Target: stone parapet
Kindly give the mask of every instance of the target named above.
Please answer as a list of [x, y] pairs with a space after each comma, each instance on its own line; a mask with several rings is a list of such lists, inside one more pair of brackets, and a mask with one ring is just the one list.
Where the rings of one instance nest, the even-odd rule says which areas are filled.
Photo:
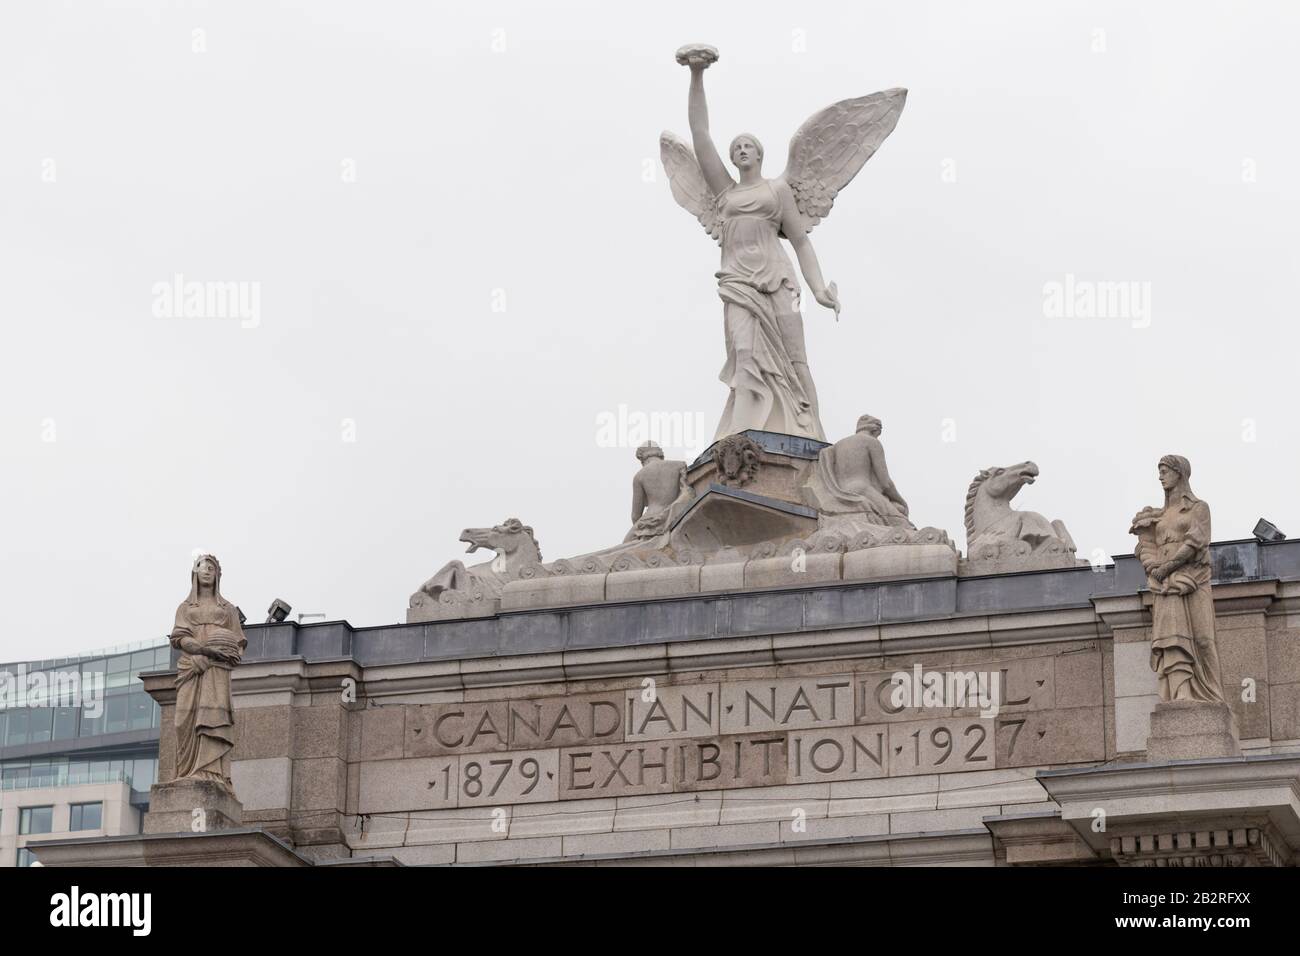
[[[1098, 804], [1072, 797], [1061, 771], [1109, 773], [1118, 738], [1135, 741], [1125, 760], [1144, 761], [1148, 733], [1122, 735], [1149, 676], [1149, 612], [1123, 561], [1100, 571], [1077, 569], [961, 579], [948, 575], [859, 584], [827, 583], [502, 613], [491, 619], [356, 629], [341, 625], [250, 627], [250, 652], [232, 678], [237, 737], [232, 766], [246, 821], [290, 844], [301, 859], [322, 865], [376, 857], [410, 865], [818, 862], [959, 863], [974, 865], [1109, 864], [1140, 859], [1144, 848], [1206, 846], [1209, 860], [1289, 859], [1286, 815], [1244, 818], [1219, 842], [1228, 821], [1174, 822], [1210, 809], [1211, 782], [1174, 790], [1144, 810], [1134, 801], [1145, 786], [1163, 786], [1160, 775], [1131, 777], [1106, 798], [1108, 838], [1095, 841], [1082, 831]], [[1234, 702], [1234, 720], [1254, 729], [1247, 756], [1289, 746], [1285, 702], [1300, 678], [1290, 652], [1300, 645], [1300, 582], [1245, 580], [1217, 584], [1226, 687], [1254, 674], [1260, 686], [1256, 702]], [[899, 680], [923, 682], [927, 673], [990, 691], [988, 714], [976, 699], [894, 699]], [[175, 691], [169, 674], [144, 677], [169, 719]], [[1239, 787], [1243, 808], [1277, 796], [1257, 776]], [[808, 553], [819, 574], [843, 553]], [[703, 576], [713, 565], [688, 565]]]

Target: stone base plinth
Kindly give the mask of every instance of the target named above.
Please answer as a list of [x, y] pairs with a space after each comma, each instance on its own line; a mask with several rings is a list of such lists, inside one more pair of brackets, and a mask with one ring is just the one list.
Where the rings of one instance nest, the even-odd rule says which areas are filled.
[[482, 600], [471, 600], [455, 603], [445, 603], [433, 602], [417, 607], [409, 607], [407, 611], [407, 624], [451, 620], [461, 620], [496, 616], [501, 608], [499, 598], [489, 598]]
[[949, 544], [902, 544], [878, 546], [849, 552], [843, 556], [843, 580], [870, 580], [909, 577], [956, 576], [958, 560], [957, 553]]
[[1039, 570], [1065, 569], [1080, 566], [1087, 566], [1089, 562], [1077, 560], [1074, 551], [1063, 553], [1054, 553], [1000, 557], [968, 558], [960, 562], [958, 573], [962, 576], [975, 576], [1016, 573]]
[[1229, 707], [1225, 704], [1190, 701], [1159, 702], [1151, 714], [1150, 731], [1147, 744], [1147, 759], [1151, 762], [1240, 756], [1240, 748], [1234, 719]]
[[150, 790], [150, 808], [143, 820], [143, 832], [147, 834], [167, 834], [240, 829], [243, 825], [243, 807], [231, 792], [213, 781], [192, 779], [183, 779], [153, 786]]
[[[758, 446], [760, 465], [743, 487], [749, 493], [803, 505], [802, 488], [821, 451], [828, 443], [810, 438], [756, 430], [747, 430], [738, 434]], [[732, 482], [721, 470], [715, 454], [720, 443], [716, 441], [688, 467], [687, 477], [698, 497], [705, 495], [711, 485], [727, 484]]]

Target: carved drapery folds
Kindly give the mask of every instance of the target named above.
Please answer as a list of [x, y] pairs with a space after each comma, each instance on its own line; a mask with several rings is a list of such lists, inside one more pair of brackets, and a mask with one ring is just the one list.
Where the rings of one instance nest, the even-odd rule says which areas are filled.
[[1189, 483], [1191, 466], [1183, 456], [1169, 455], [1161, 459], [1157, 470], [1165, 493], [1165, 506], [1144, 508], [1134, 518], [1129, 532], [1139, 537], [1135, 553], [1148, 575], [1147, 583], [1153, 597], [1151, 667], [1157, 673], [1160, 701], [1224, 702], [1216, 640], [1209, 550], [1211, 527], [1209, 506], [1193, 494]]
[[243, 632], [238, 609], [222, 597], [220, 590], [221, 567], [215, 555], [201, 554], [192, 565], [190, 595], [178, 607], [169, 641], [180, 653], [177, 663], [175, 719], [176, 747], [175, 779], [209, 782], [233, 794], [229, 757], [234, 745], [234, 713], [231, 695], [231, 672], [240, 661], [247, 642]]

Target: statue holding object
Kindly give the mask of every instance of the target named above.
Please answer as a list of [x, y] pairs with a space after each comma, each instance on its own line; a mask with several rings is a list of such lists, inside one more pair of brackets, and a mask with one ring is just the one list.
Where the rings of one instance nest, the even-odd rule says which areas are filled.
[[1163, 508], [1146, 507], [1134, 517], [1129, 533], [1139, 536], [1135, 554], [1148, 575], [1148, 587], [1153, 595], [1151, 666], [1158, 676], [1158, 689], [1161, 702], [1186, 701], [1221, 704], [1225, 702], [1215, 636], [1215, 619], [1211, 588], [1211, 519], [1208, 505], [1193, 494], [1189, 482], [1191, 467], [1187, 459], [1178, 455], [1167, 455], [1160, 460], [1157, 473], [1166, 496]]
[[238, 609], [220, 594], [221, 567], [215, 556], [207, 554], [198, 556], [192, 567], [190, 595], [178, 607], [169, 643], [181, 652], [177, 663], [175, 721], [176, 743], [175, 779], [208, 781], [233, 794], [230, 754], [234, 746], [234, 722], [231, 692], [231, 671], [240, 661], [247, 644]]
[[676, 60], [691, 70], [688, 110], [693, 147], [669, 131], [660, 135], [661, 156], [675, 201], [694, 215], [721, 247], [721, 266], [717, 274], [723, 307], [726, 359], [720, 377], [730, 391], [715, 439], [750, 429], [824, 439], [815, 387], [808, 367], [796, 272], [779, 239], [785, 238], [794, 250], [801, 271], [817, 302], [839, 314], [840, 302], [835, 282], [826, 283], [808, 234], [830, 211], [835, 198], [895, 128], [906, 98], [906, 89], [893, 89], [835, 103], [812, 116], [791, 139], [786, 171], [774, 180], [762, 177], [763, 146], [756, 137], [743, 133], [732, 140], [727, 153], [740, 178], [733, 180], [710, 136], [702, 73], [719, 58], [715, 48], [696, 44], [680, 48]]

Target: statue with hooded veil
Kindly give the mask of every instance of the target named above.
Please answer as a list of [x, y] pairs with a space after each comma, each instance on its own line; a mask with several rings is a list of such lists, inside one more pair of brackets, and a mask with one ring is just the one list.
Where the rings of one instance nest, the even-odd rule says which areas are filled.
[[189, 779], [209, 781], [233, 793], [230, 771], [230, 753], [234, 745], [234, 725], [231, 692], [231, 671], [239, 663], [247, 644], [237, 608], [222, 597], [220, 590], [221, 567], [215, 555], [200, 555], [192, 565], [190, 594], [178, 607], [169, 643], [181, 652], [177, 663], [175, 719], [176, 739], [175, 780]]
[[786, 239], [794, 251], [803, 277], [817, 302], [839, 314], [840, 303], [835, 282], [826, 283], [808, 234], [830, 211], [834, 200], [894, 129], [906, 99], [906, 90], [894, 89], [838, 102], [811, 116], [791, 139], [787, 169], [775, 180], [760, 175], [765, 151], [756, 137], [743, 133], [732, 140], [727, 154], [739, 176], [731, 176], [710, 137], [702, 73], [719, 58], [715, 48], [697, 44], [680, 48], [676, 60], [691, 70], [688, 108], [693, 147], [669, 131], [661, 134], [661, 156], [675, 201], [694, 215], [721, 248], [721, 267], [716, 274], [723, 306], [726, 361], [720, 376], [730, 391], [715, 439], [753, 429], [825, 440], [815, 387], [808, 367], [796, 272], [779, 239]]
[[1163, 508], [1146, 507], [1134, 517], [1130, 533], [1139, 536], [1135, 554], [1148, 574], [1148, 586], [1153, 596], [1151, 668], [1156, 672], [1161, 702], [1186, 701], [1221, 704], [1225, 703], [1215, 637], [1215, 617], [1211, 589], [1211, 526], [1209, 506], [1190, 490], [1190, 462], [1183, 456], [1167, 455], [1158, 462], [1158, 477], [1166, 495]]

